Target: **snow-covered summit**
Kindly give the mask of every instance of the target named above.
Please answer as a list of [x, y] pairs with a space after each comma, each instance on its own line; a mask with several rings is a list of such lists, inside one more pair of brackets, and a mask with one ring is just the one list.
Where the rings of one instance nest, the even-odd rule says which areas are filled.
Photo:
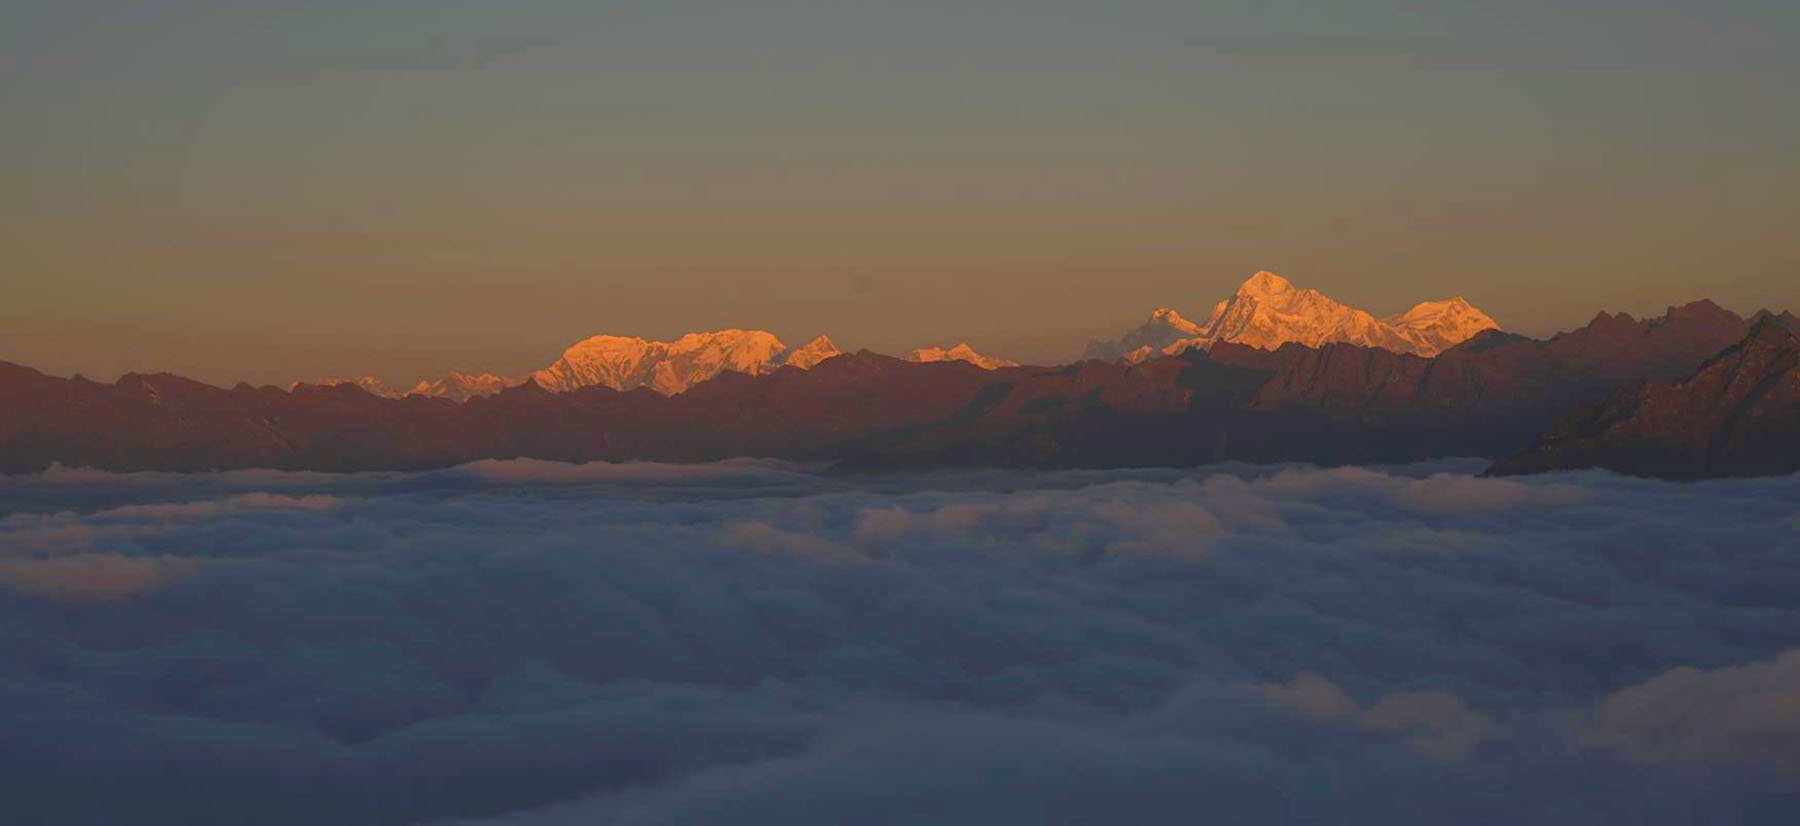
[[459, 403], [476, 397], [493, 395], [531, 380], [550, 392], [567, 392], [599, 384], [622, 391], [645, 386], [665, 395], [679, 393], [729, 370], [758, 376], [786, 365], [806, 370], [841, 353], [832, 341], [823, 334], [800, 348], [789, 348], [771, 333], [759, 330], [728, 329], [684, 335], [673, 341], [657, 341], [632, 336], [596, 335], [573, 344], [549, 367], [519, 376], [451, 371], [439, 379], [419, 381], [409, 392], [391, 388], [372, 377], [320, 380], [315, 384], [355, 384], [372, 393], [391, 398], [414, 395], [448, 398]]
[[805, 371], [826, 360], [841, 355], [840, 351], [828, 336], [820, 335], [805, 345], [788, 350], [778, 357], [778, 366], [792, 366]]
[[289, 384], [287, 389], [291, 392], [303, 384], [308, 384], [325, 387], [334, 387], [344, 385], [353, 385], [373, 395], [388, 398], [399, 398], [405, 395], [372, 375], [365, 375], [356, 377], [322, 378], [307, 382], [296, 381]]
[[1150, 357], [1180, 341], [1200, 335], [1201, 326], [1181, 316], [1174, 308], [1157, 308], [1145, 323], [1128, 332], [1117, 341], [1106, 342], [1096, 341], [1089, 344], [1082, 358], [1107, 360], [1123, 358], [1134, 363]]
[[1288, 301], [1297, 293], [1302, 292], [1287, 279], [1272, 271], [1258, 271], [1240, 285], [1235, 294], [1238, 297], [1248, 297], [1271, 301]]
[[1448, 349], [1484, 330], [1500, 328], [1497, 322], [1459, 295], [1448, 300], [1420, 302], [1406, 312], [1383, 319], [1383, 323], [1400, 331], [1422, 345], [1435, 348], [1432, 354]]
[[567, 392], [591, 385], [604, 385], [620, 391], [645, 386], [665, 395], [679, 393], [726, 370], [754, 375], [773, 371], [778, 356], [787, 349], [773, 334], [758, 330], [729, 329], [702, 333], [691, 333], [669, 342], [648, 340], [644, 338], [606, 335], [594, 336], [574, 344], [553, 364], [530, 375], [540, 387], [555, 392]]
[[1019, 366], [1018, 362], [982, 354], [976, 351], [965, 342], [948, 349], [937, 347], [923, 348], [915, 350], [907, 356], [907, 360], [917, 362], [962, 361], [970, 363], [987, 370]]
[[1344, 342], [1403, 351], [1411, 351], [1394, 331], [1386, 328], [1369, 313], [1332, 300], [1315, 289], [1297, 287], [1281, 276], [1267, 271], [1256, 273], [1239, 288], [1232, 298], [1216, 309], [1197, 336], [1204, 341], [1191, 346], [1209, 346], [1216, 341], [1229, 341], [1265, 349], [1275, 349], [1288, 342], [1296, 342], [1313, 347], [1332, 342]]
[[1192, 348], [1210, 348], [1215, 342], [1226, 341], [1271, 350], [1291, 342], [1313, 347], [1339, 342], [1431, 357], [1480, 332], [1500, 325], [1460, 297], [1442, 301], [1423, 302], [1403, 313], [1380, 320], [1368, 312], [1333, 300], [1313, 288], [1300, 288], [1276, 273], [1261, 271], [1248, 278], [1230, 298], [1217, 304], [1206, 322], [1187, 332], [1169, 319], [1186, 320], [1167, 308], [1156, 310], [1149, 321], [1115, 341], [1090, 343], [1085, 358], [1120, 358], [1134, 362], [1159, 355], [1173, 355]]
[[423, 380], [412, 388], [409, 395], [416, 395], [447, 398], [459, 403], [477, 397], [497, 394], [508, 388], [522, 384], [527, 377], [504, 377], [491, 373], [467, 374], [453, 370], [435, 381]]
[[832, 341], [823, 334], [802, 347], [790, 349], [769, 331], [733, 329], [688, 334], [668, 343], [635, 337], [600, 335], [575, 343], [551, 366], [531, 374], [531, 378], [548, 391], [565, 392], [592, 385], [604, 385], [620, 391], [645, 386], [665, 395], [680, 393], [725, 371], [756, 375], [767, 374], [784, 365], [806, 370], [841, 353]]

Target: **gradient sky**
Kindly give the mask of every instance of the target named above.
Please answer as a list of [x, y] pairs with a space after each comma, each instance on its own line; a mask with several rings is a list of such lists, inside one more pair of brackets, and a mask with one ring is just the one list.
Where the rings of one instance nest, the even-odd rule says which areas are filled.
[[662, 337], [728, 325], [770, 329], [794, 345], [825, 331], [845, 347], [894, 351], [960, 340], [1029, 362], [1069, 359], [1089, 337], [1116, 335], [1162, 304], [1201, 316], [1250, 272], [1266, 268], [1383, 315], [1422, 299], [1464, 295], [1512, 329], [1536, 336], [1580, 324], [1601, 308], [1642, 314], [1704, 296], [1737, 310], [1800, 306], [1800, 48], [1800, 3], [1751, 0], [1377, 0], [893, 2], [334, 0], [330, 2], [6, 0], [0, 25], [0, 357], [60, 374], [168, 370], [222, 384], [369, 372], [402, 383], [452, 368], [516, 373], [548, 364], [571, 341], [601, 332]]

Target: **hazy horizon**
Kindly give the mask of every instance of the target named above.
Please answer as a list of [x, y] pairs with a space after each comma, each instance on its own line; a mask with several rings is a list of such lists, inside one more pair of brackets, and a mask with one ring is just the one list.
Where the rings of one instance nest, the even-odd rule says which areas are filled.
[[1378, 315], [1461, 294], [1512, 330], [1538, 336], [1580, 325], [1599, 310], [1655, 315], [1670, 305], [1708, 297], [1737, 312], [1800, 307], [1800, 254], [1791, 225], [1800, 213], [1800, 110], [1783, 104], [1800, 63], [1790, 46], [1800, 11], [1776, 3], [1474, 2], [1073, 3], [814, 2], [224, 3], [196, 0], [121, 7], [25, 0], [0, 11], [0, 95], [9, 119], [0, 139], [1, 357], [65, 376], [165, 370], [221, 384], [369, 373], [400, 384], [454, 370], [517, 373], [543, 366], [572, 341], [603, 333], [661, 338], [725, 327], [766, 328], [793, 344], [826, 332], [842, 346], [894, 353], [957, 341], [1025, 362], [1063, 361], [1166, 304], [1200, 317], [1249, 273], [1266, 268]]

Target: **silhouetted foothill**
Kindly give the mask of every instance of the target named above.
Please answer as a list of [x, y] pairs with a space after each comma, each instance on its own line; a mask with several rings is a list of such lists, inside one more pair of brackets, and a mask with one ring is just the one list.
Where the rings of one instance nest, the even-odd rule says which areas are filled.
[[1603, 400], [1565, 418], [1529, 450], [1496, 463], [1491, 472], [1500, 475], [1595, 467], [1631, 474], [1677, 479], [1786, 474], [1800, 471], [1800, 338], [1796, 338], [1791, 316], [1760, 315], [1748, 337], [1710, 359], [1681, 381], [1639, 381], [1623, 386]]

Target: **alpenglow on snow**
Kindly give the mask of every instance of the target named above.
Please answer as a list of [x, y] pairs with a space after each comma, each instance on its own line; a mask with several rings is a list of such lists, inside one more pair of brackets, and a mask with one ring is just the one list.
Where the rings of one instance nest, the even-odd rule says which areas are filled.
[[1090, 342], [1083, 358], [1138, 362], [1161, 355], [1176, 355], [1192, 348], [1209, 348], [1216, 342], [1225, 341], [1271, 350], [1291, 342], [1311, 347], [1343, 343], [1432, 357], [1486, 329], [1499, 329], [1498, 323], [1461, 297], [1419, 303], [1403, 313], [1378, 319], [1372, 313], [1334, 301], [1313, 288], [1299, 288], [1278, 274], [1261, 271], [1246, 280], [1231, 298], [1218, 303], [1204, 324], [1195, 324], [1170, 307], [1156, 309], [1147, 322], [1116, 340]]

